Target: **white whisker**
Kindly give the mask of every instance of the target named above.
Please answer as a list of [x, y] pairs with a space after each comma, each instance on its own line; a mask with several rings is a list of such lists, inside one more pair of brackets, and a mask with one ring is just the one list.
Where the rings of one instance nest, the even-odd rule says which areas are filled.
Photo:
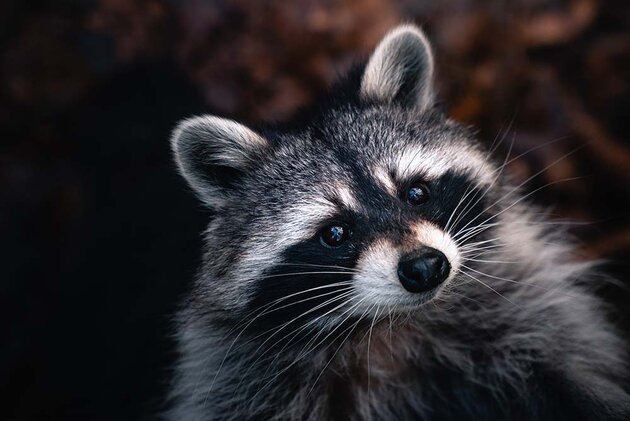
[[498, 292], [498, 291], [482, 281], [464, 271], [463, 271], [459, 273], [461, 273], [486, 287], [513, 305], [518, 306], [517, 304], [510, 300], [502, 294]]

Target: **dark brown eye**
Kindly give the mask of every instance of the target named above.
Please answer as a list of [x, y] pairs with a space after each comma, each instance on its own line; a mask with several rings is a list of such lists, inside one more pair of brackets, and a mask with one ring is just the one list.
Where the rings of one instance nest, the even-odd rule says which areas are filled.
[[337, 247], [344, 243], [348, 239], [350, 235], [350, 231], [349, 227], [345, 224], [339, 223], [335, 223], [324, 228], [321, 232], [320, 240], [325, 246], [332, 247]]
[[405, 198], [408, 203], [414, 206], [426, 203], [429, 198], [429, 193], [428, 189], [424, 184], [416, 183], [408, 188], [405, 195]]

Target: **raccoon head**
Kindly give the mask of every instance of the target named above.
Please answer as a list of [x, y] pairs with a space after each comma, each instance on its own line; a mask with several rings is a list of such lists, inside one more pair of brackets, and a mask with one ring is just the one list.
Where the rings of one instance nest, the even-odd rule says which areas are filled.
[[441, 294], [448, 295], [448, 285], [457, 281], [466, 253], [463, 247], [489, 231], [477, 229], [488, 216], [487, 202], [496, 168], [467, 129], [452, 122], [435, 105], [433, 54], [424, 34], [416, 26], [404, 25], [386, 35], [367, 62], [334, 87], [326, 98], [291, 122], [251, 129], [237, 122], [213, 116], [201, 116], [182, 121], [172, 135], [172, 145], [179, 171], [199, 197], [214, 213], [206, 235], [206, 252], [203, 267], [190, 304], [204, 315], [209, 310], [234, 323], [250, 317], [266, 324], [300, 323], [315, 326], [352, 319], [386, 308], [398, 312], [422, 311], [423, 305]]

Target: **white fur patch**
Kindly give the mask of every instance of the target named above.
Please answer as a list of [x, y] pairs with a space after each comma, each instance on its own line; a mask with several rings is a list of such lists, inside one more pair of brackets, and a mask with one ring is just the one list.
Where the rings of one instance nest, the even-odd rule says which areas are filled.
[[300, 203], [288, 208], [280, 215], [275, 215], [273, 220], [261, 221], [261, 225], [278, 227], [273, 235], [269, 236], [273, 229], [264, 229], [265, 235], [259, 237], [254, 232], [248, 241], [247, 253], [242, 258], [238, 269], [233, 271], [245, 279], [252, 279], [261, 273], [263, 269], [273, 266], [278, 260], [280, 254], [289, 247], [314, 235], [321, 221], [335, 214], [337, 207], [326, 200], [321, 200], [304, 203]]
[[461, 265], [461, 258], [457, 246], [449, 234], [429, 222], [421, 222], [412, 227], [413, 236], [412, 241], [412, 246], [397, 246], [386, 240], [377, 240], [363, 253], [357, 264], [356, 269], [359, 273], [354, 276], [354, 288], [357, 292], [356, 301], [362, 300], [361, 308], [373, 307], [373, 311], [378, 307], [402, 310], [415, 308], [423, 302], [420, 295], [410, 293], [404, 289], [398, 278], [398, 266], [401, 255], [424, 246], [432, 247], [443, 252], [448, 259], [451, 269], [449, 276], [442, 285], [444, 285], [454, 278]]
[[445, 283], [451, 280], [460, 268], [461, 260], [461, 256], [458, 248], [455, 242], [449, 234], [435, 225], [429, 222], [424, 221], [413, 226], [412, 225], [412, 230], [419, 245], [424, 245], [441, 251], [447, 258], [451, 267], [450, 274]]
[[379, 166], [375, 166], [372, 170], [372, 174], [381, 187], [382, 187], [390, 194], [396, 196], [397, 194], [397, 190], [396, 186], [394, 182], [388, 173], [385, 169]]
[[337, 197], [346, 208], [351, 209], [356, 211], [360, 209], [360, 205], [353, 193], [351, 189], [347, 186], [340, 183], [337, 183], [334, 188], [334, 192]]
[[460, 147], [460, 150], [452, 149], [445, 150], [419, 147], [404, 149], [397, 158], [394, 165], [394, 169], [396, 176], [399, 180], [406, 180], [418, 174], [422, 174], [430, 180], [436, 179], [443, 175], [450, 170], [467, 173], [475, 174], [475, 179], [482, 184], [491, 184], [493, 173], [491, 167], [481, 153], [466, 147]]
[[398, 280], [397, 269], [400, 256], [400, 250], [387, 240], [378, 240], [373, 243], [362, 255], [356, 266], [358, 273], [354, 277], [354, 289], [357, 291], [356, 302], [362, 301], [361, 307], [365, 308], [369, 306], [384, 305], [396, 306], [400, 304], [408, 294], [404, 289]]

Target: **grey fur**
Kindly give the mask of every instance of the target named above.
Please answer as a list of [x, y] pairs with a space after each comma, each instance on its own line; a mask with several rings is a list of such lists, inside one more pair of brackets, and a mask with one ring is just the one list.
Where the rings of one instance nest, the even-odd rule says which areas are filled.
[[200, 116], [183, 120], [175, 130], [171, 139], [171, 144], [179, 171], [193, 189], [205, 203], [212, 207], [218, 207], [223, 201], [227, 192], [213, 174], [204, 173], [202, 168], [212, 165], [228, 166], [243, 171], [247, 169], [262, 153], [267, 146], [267, 142], [257, 134], [248, 128], [233, 121], [212, 116]]
[[[523, 419], [576, 417], [605, 419], [630, 415], [630, 400], [623, 388], [627, 379], [624, 344], [606, 317], [602, 304], [592, 291], [600, 280], [592, 262], [576, 261], [572, 244], [562, 231], [548, 229], [547, 222], [503, 172], [503, 166], [478, 144], [469, 131], [432, 110], [432, 55], [421, 30], [407, 26], [393, 31], [370, 61], [396, 56], [396, 66], [367, 66], [373, 74], [361, 77], [358, 102], [333, 102], [297, 126], [271, 126], [258, 131], [224, 130], [216, 137], [218, 126], [225, 127], [225, 121], [207, 117], [179, 127], [172, 140], [180, 171], [215, 213], [205, 234], [206, 246], [202, 268], [177, 317], [178, 361], [165, 417], [170, 420], [317, 419]], [[244, 333], [265, 308], [252, 312], [249, 306], [273, 269], [282, 264], [286, 251], [317, 235], [323, 220], [335, 216], [340, 201], [373, 225], [387, 227], [371, 236], [362, 257], [380, 241], [394, 254], [418, 246], [408, 227], [423, 220], [403, 216], [391, 191], [396, 179], [422, 174], [425, 180], [434, 180], [449, 172], [469, 176], [491, 206], [493, 220], [444, 234], [459, 240], [457, 254], [463, 264], [432, 301], [408, 306], [406, 292], [393, 283], [385, 284], [389, 267], [377, 273], [357, 265], [351, 291], [361, 291], [357, 279], [370, 277], [378, 288], [369, 307], [350, 294], [337, 309], [307, 322], [314, 331], [300, 347], [270, 331], [257, 336]], [[409, 89], [417, 101], [394, 102], [391, 95], [374, 95], [374, 80], [395, 78], [392, 71], [429, 62]], [[237, 170], [231, 184], [218, 180], [212, 167], [217, 159], [189, 154], [191, 141], [209, 141], [208, 154], [221, 157], [221, 166]], [[457, 217], [480, 196], [462, 195]], [[465, 240], [465, 234], [487, 235], [476, 248]], [[243, 132], [256, 137], [255, 148], [243, 148]], [[358, 321], [345, 331], [336, 330], [347, 315]], [[396, 298], [379, 306], [379, 296], [384, 297], [386, 287]], [[341, 333], [344, 340], [328, 344], [325, 340]], [[365, 186], [366, 178], [383, 188], [376, 194], [373, 185]], [[274, 349], [273, 340], [287, 346]]]
[[[390, 103], [399, 100], [417, 108], [420, 113], [432, 105], [434, 98], [433, 76], [434, 68], [433, 58], [430, 46], [424, 34], [419, 29], [412, 25], [401, 25], [386, 36], [375, 51], [367, 65], [361, 83], [361, 96], [367, 99], [375, 99], [384, 103]], [[405, 84], [412, 87], [407, 91], [401, 92]]]

